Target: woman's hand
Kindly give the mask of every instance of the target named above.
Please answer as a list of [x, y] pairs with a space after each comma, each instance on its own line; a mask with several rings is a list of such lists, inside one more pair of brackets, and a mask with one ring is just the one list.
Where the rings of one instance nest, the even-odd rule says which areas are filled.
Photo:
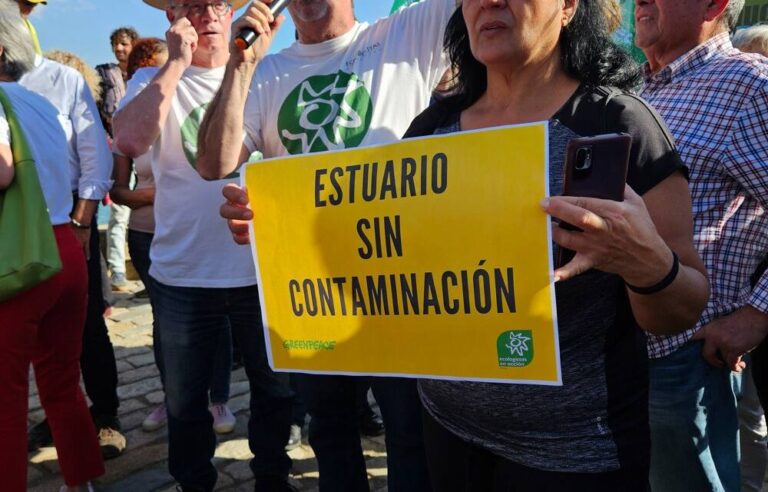
[[553, 239], [560, 246], [577, 252], [573, 260], [555, 271], [555, 281], [567, 280], [593, 268], [606, 272], [618, 274], [629, 284], [640, 287], [652, 286], [665, 277], [672, 267], [673, 254], [658, 232], [642, 198], [629, 187], [625, 187], [624, 202], [580, 197], [553, 197], [542, 202], [542, 207], [550, 216], [578, 227], [582, 231], [573, 231], [558, 227], [553, 228]]

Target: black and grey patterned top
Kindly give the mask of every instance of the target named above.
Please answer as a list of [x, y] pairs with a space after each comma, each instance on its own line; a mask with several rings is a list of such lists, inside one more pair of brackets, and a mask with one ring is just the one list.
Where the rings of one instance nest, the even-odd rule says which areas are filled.
[[[463, 439], [519, 464], [547, 471], [591, 473], [648, 466], [649, 454], [647, 358], [644, 335], [634, 320], [623, 282], [619, 276], [592, 270], [573, 279], [556, 285], [556, 291], [563, 383], [561, 387], [426, 380], [420, 381], [420, 393], [424, 407], [438, 422]], [[550, 190], [553, 195], [562, 193], [565, 146], [572, 137], [612, 132], [625, 132], [634, 136], [627, 182], [641, 195], [673, 173], [685, 170], [661, 121], [641, 100], [629, 95], [617, 95], [606, 106], [604, 94], [581, 87], [551, 121], [549, 130]], [[446, 133], [460, 131], [458, 111], [433, 132]]]

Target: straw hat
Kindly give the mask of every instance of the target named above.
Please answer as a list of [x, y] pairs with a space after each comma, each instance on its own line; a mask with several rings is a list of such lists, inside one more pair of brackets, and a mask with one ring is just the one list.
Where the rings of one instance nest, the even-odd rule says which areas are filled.
[[[142, 0], [147, 4], [155, 8], [159, 9], [164, 10], [168, 8], [172, 0]], [[249, 0], [229, 0], [229, 2], [232, 6], [234, 10], [236, 10], [247, 4]], [[41, 2], [43, 0], [37, 0], [37, 2]]]

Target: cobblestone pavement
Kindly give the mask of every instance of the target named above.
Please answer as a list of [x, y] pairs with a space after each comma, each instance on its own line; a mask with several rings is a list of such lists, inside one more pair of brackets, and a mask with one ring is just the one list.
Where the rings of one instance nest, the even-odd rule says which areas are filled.
[[[143, 432], [141, 422], [150, 410], [163, 399], [158, 372], [154, 362], [151, 333], [152, 313], [147, 299], [138, 299], [132, 294], [142, 286], [133, 282], [128, 293], [116, 293], [116, 301], [108, 320], [109, 334], [115, 349], [119, 376], [120, 418], [127, 441], [127, 449], [122, 456], [106, 462], [106, 474], [94, 483], [97, 491], [116, 492], [174, 491], [176, 485], [167, 470], [167, 431], [165, 427], [152, 433]], [[217, 491], [253, 491], [253, 483], [248, 463], [251, 456], [247, 443], [248, 383], [243, 369], [232, 372], [230, 407], [237, 417], [237, 426], [233, 433], [219, 437], [214, 461], [219, 473]], [[59, 475], [55, 448], [49, 447], [29, 454], [29, 490], [33, 492], [57, 492], [63, 482]], [[293, 461], [292, 482], [300, 491], [316, 491], [318, 478], [317, 463], [305, 437], [304, 444], [289, 453]], [[386, 456], [383, 437], [362, 440], [371, 488], [375, 492], [386, 491]], [[31, 376], [30, 381], [30, 426], [45, 418], [37, 396], [37, 389]]]

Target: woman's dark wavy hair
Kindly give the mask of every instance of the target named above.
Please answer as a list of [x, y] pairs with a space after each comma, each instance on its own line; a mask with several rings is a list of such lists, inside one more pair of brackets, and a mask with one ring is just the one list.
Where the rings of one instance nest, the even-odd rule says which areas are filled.
[[[586, 86], [612, 86], [627, 91], [638, 85], [640, 78], [640, 71], [638, 66], [626, 52], [612, 41], [608, 32], [606, 21], [597, 0], [580, 0], [578, 7], [572, 20], [562, 31], [560, 39], [561, 60], [566, 73]], [[487, 68], [475, 58], [471, 51], [468, 32], [461, 7], [459, 7], [448, 22], [444, 37], [444, 47], [455, 71], [453, 92], [464, 107], [471, 105], [485, 93], [487, 86]]]

